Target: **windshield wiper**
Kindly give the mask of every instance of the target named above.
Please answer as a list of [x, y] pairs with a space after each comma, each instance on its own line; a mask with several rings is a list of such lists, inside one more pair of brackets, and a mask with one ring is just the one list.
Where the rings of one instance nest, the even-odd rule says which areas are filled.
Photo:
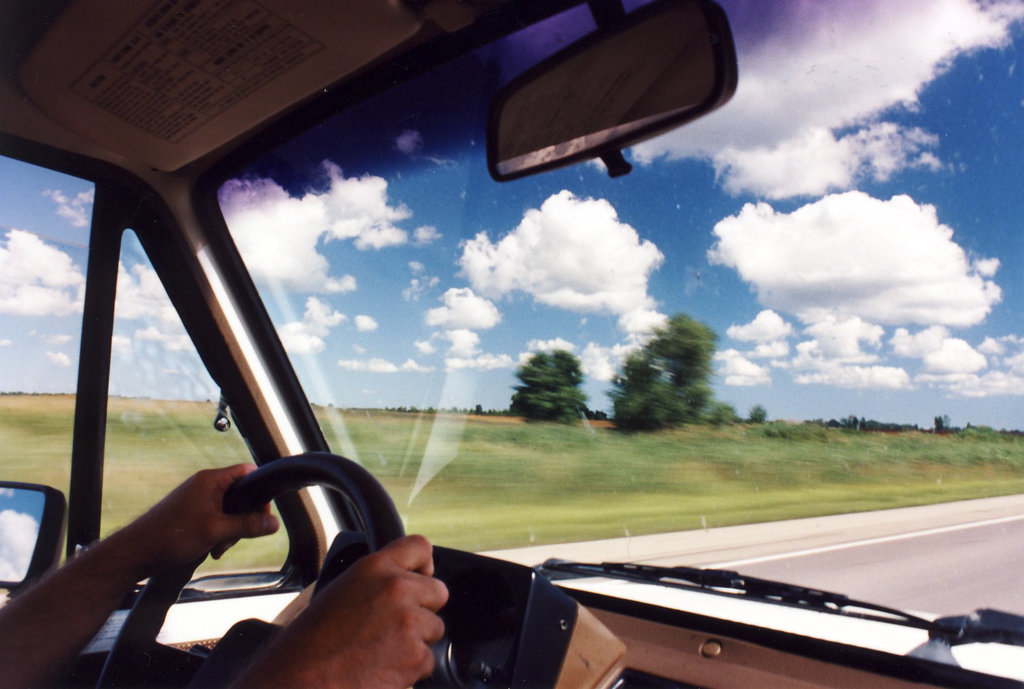
[[782, 603], [841, 615], [898, 622], [903, 625], [931, 631], [933, 622], [894, 608], [853, 599], [846, 595], [770, 580], [746, 576], [735, 571], [682, 566], [667, 567], [627, 563], [578, 563], [552, 559], [537, 567], [540, 572], [552, 579], [558, 579], [593, 576], [622, 579], [683, 589], [697, 588], [721, 594], [741, 596], [761, 601]]

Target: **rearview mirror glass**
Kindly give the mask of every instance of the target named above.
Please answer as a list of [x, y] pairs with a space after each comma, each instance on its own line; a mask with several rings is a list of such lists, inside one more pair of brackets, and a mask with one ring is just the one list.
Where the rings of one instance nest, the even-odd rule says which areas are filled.
[[546, 60], [506, 85], [493, 100], [488, 121], [488, 164], [495, 180], [506, 180], [614, 152], [703, 115], [725, 103], [735, 91], [737, 76], [735, 52], [726, 16], [716, 4], [702, 0], [673, 0], [645, 6], [614, 26], [602, 29]]
[[10, 482], [0, 482], [0, 588], [14, 590], [47, 571], [59, 561], [63, 537], [66, 508], [64, 496], [58, 491], [47, 486]]

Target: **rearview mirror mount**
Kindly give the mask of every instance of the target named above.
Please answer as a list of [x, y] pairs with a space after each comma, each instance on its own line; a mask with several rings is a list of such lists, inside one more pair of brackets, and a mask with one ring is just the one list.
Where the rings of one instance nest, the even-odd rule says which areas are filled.
[[[723, 105], [734, 93], [737, 81], [736, 55], [725, 13], [711, 0], [660, 0], [627, 15], [623, 21], [601, 29], [538, 64], [503, 87], [492, 102], [488, 119], [488, 166], [494, 180], [505, 181], [595, 157], [618, 161], [616, 154], [624, 148], [698, 118]], [[629, 171], [622, 165], [608, 168], [613, 175]]]

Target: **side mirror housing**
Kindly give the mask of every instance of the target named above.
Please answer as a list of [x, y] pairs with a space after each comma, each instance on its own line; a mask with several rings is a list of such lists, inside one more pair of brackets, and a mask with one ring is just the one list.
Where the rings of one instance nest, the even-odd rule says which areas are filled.
[[663, 0], [637, 10], [550, 57], [503, 86], [492, 102], [487, 122], [488, 166], [494, 180], [504, 181], [596, 157], [620, 161], [622, 149], [707, 114], [731, 99], [737, 85], [737, 61], [729, 24], [722, 9], [709, 0]]
[[66, 500], [61, 492], [48, 486], [14, 482], [0, 482], [0, 587], [13, 592], [48, 571], [59, 562], [63, 545], [66, 514]]

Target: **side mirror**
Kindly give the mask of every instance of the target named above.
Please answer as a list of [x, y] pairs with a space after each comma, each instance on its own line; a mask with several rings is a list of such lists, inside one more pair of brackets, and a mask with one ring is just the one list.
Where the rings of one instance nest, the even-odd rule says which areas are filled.
[[727, 102], [737, 87], [737, 65], [731, 33], [724, 11], [709, 0], [664, 0], [637, 10], [617, 23], [599, 30], [537, 65], [503, 87], [492, 102], [488, 120], [488, 167], [494, 180], [508, 180], [598, 156], [622, 159], [619, 150], [707, 114]]
[[41, 485], [12, 482], [0, 482], [0, 588], [13, 591], [48, 571], [59, 562], [63, 543], [66, 511], [66, 503], [63, 494], [55, 489]]

